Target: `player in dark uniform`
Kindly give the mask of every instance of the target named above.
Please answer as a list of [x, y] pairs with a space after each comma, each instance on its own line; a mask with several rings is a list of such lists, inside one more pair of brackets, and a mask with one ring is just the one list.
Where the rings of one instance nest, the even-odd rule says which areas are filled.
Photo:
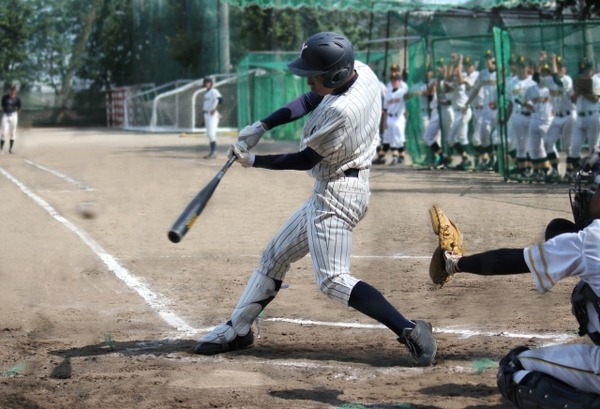
[[21, 109], [21, 100], [16, 94], [16, 86], [12, 85], [8, 88], [8, 93], [2, 97], [2, 112], [3, 110], [0, 132], [0, 151], [3, 151], [5, 141], [5, 137], [8, 137], [10, 141], [9, 146], [9, 153], [13, 153], [13, 148], [16, 137], [16, 130], [18, 122], [18, 113]]

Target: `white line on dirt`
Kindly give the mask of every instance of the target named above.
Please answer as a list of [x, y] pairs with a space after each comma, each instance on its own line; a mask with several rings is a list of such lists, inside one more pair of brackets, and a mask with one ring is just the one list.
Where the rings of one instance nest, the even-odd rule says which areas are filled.
[[[543, 334], [533, 333], [514, 333], [503, 331], [479, 331], [474, 329], [470, 329], [457, 327], [434, 327], [432, 332], [437, 333], [452, 334], [459, 335], [463, 338], [468, 338], [476, 336], [491, 337], [522, 338], [527, 339], [536, 338], [554, 343], [564, 343], [575, 338], [575, 335], [564, 333], [547, 333]], [[265, 318], [264, 321], [283, 322], [300, 325], [307, 325], [365, 329], [388, 329], [384, 325], [380, 324], [346, 323], [340, 322], [331, 322], [283, 318], [275, 318]]]
[[197, 331], [189, 325], [181, 318], [167, 308], [173, 302], [151, 291], [141, 280], [134, 276], [85, 232], [57, 212], [53, 207], [40, 197], [33, 192], [28, 187], [2, 168], [0, 168], [0, 172], [9, 180], [14, 184], [25, 194], [52, 216], [52, 217], [74, 233], [102, 260], [108, 269], [112, 272], [131, 289], [137, 292], [152, 309], [157, 312], [162, 319], [168, 324], [184, 334], [195, 334]]
[[[214, 327], [194, 329], [166, 306], [174, 304], [169, 300], [153, 292], [138, 278], [134, 276], [85, 232], [61, 215], [48, 203], [32, 191], [28, 187], [2, 168], [0, 168], [0, 172], [38, 205], [48, 212], [51, 216], [78, 236], [104, 263], [108, 269], [112, 272], [130, 288], [138, 293], [144, 300], [165, 322], [178, 330], [181, 337], [212, 330]], [[552, 333], [543, 334], [527, 333], [513, 333], [502, 331], [483, 331], [453, 327], [434, 327], [434, 332], [460, 335], [465, 338], [476, 336], [519, 338], [537, 338], [555, 343], [564, 343], [576, 337], [572, 335]], [[278, 322], [283, 322], [300, 325], [306, 325], [370, 329], [385, 329], [386, 327], [380, 324], [371, 324], [317, 321], [309, 320], [282, 318], [266, 318], [265, 321]], [[424, 256], [363, 256], [366, 258], [370, 257], [417, 258], [429, 258]]]
[[96, 190], [92, 187], [76, 180], [57, 171], [36, 163], [29, 160], [23, 160], [29, 165], [35, 167], [39, 169], [47, 172], [65, 181], [70, 184], [77, 186], [80, 189], [86, 191], [92, 191]]

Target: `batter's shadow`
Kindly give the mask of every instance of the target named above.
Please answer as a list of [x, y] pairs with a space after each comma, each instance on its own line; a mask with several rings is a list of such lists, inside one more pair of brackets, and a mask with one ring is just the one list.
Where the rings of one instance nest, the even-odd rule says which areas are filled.
[[117, 353], [128, 356], [145, 355], [149, 355], [162, 356], [170, 354], [187, 353], [192, 354], [196, 344], [196, 340], [186, 339], [141, 340], [125, 341], [115, 341], [111, 337], [107, 336], [103, 342], [95, 344], [52, 351], [48, 354], [64, 358], [61, 363], [55, 366], [50, 375], [54, 379], [66, 379], [70, 378], [72, 373], [71, 358], [102, 356]]

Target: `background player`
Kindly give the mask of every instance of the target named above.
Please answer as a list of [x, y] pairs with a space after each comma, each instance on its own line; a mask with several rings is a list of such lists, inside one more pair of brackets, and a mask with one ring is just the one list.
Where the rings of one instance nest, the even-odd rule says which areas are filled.
[[[258, 167], [276, 170], [289, 169], [307, 171], [316, 179], [312, 195], [284, 224], [263, 252], [259, 267], [253, 272], [237, 306], [228, 320], [200, 338], [194, 352], [209, 355], [249, 346], [253, 343], [252, 323], [266, 306], [276, 295], [292, 263], [310, 254], [315, 278], [319, 289], [330, 298], [355, 309], [384, 324], [396, 334], [399, 341], [407, 346], [416, 364], [431, 365], [436, 352], [436, 343], [433, 337], [431, 324], [425, 321], [411, 321], [402, 316], [377, 289], [350, 274], [350, 255], [353, 229], [364, 216], [368, 206], [369, 193], [369, 167], [378, 142], [378, 128], [381, 115], [380, 83], [369, 66], [355, 61], [352, 45], [344, 36], [329, 32], [314, 34], [302, 46], [301, 56], [287, 65], [294, 74], [307, 78], [311, 91], [289, 103], [263, 120], [243, 129], [231, 151], [244, 167]], [[299, 119], [311, 111], [304, 127], [299, 152], [275, 155], [256, 156], [247, 150], [255, 146], [266, 129]]]
[[548, 224], [545, 235], [546, 241], [524, 249], [497, 249], [462, 257], [446, 253], [446, 271], [451, 275], [459, 273], [470, 273], [489, 276], [496, 275], [531, 273], [535, 285], [539, 293], [546, 293], [560, 280], [570, 277], [577, 277], [580, 281], [574, 288], [571, 299], [572, 310], [579, 324], [579, 336], [588, 335], [595, 345], [561, 345], [536, 349], [521, 347], [515, 348], [501, 360], [498, 376], [498, 386], [502, 394], [520, 408], [600, 408], [600, 314], [600, 250], [598, 246], [600, 234], [600, 156], [597, 151], [587, 161], [582, 170], [577, 173], [573, 194], [572, 208], [575, 222], [564, 219], [554, 219]]
[[203, 84], [206, 89], [203, 101], [203, 111], [206, 130], [210, 145], [210, 151], [208, 155], [204, 156], [204, 159], [211, 159], [216, 158], [217, 132], [220, 116], [218, 109], [222, 103], [222, 96], [218, 90], [214, 86], [214, 81], [210, 76], [204, 79]]
[[574, 82], [574, 92], [571, 99], [576, 105], [577, 115], [568, 152], [565, 177], [568, 181], [573, 179], [573, 172], [578, 168], [580, 163], [583, 145], [586, 141], [591, 150], [597, 145], [600, 132], [600, 116], [599, 112], [600, 106], [600, 78], [594, 74], [593, 62], [585, 56], [579, 62], [579, 73]]
[[495, 160], [495, 150], [493, 149], [492, 136], [497, 124], [497, 107], [496, 62], [495, 56], [491, 50], [486, 50], [484, 56], [486, 67], [480, 71], [476, 81], [470, 92], [466, 106], [474, 105], [473, 143], [475, 152], [480, 158], [478, 169], [485, 170], [489, 170], [494, 168]]
[[16, 131], [18, 123], [18, 114], [21, 109], [21, 99], [16, 95], [17, 89], [15, 85], [10, 85], [8, 89], [8, 93], [2, 97], [2, 102], [1, 100], [3, 114], [2, 115], [0, 134], [0, 152], [3, 152], [4, 142], [5, 144], [5, 138], [9, 137], [9, 153], [13, 154], [13, 148], [16, 137]]

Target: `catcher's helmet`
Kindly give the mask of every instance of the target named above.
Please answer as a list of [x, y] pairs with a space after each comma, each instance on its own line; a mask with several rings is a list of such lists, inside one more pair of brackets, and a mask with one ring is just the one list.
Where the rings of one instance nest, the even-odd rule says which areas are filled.
[[303, 44], [300, 57], [288, 64], [288, 68], [295, 74], [302, 77], [308, 77], [318, 75], [323, 75], [323, 85], [327, 88], [338, 88], [354, 69], [354, 54], [351, 42], [345, 36], [331, 32], [323, 32], [314, 35], [307, 39]]
[[573, 185], [569, 191], [569, 196], [575, 224], [580, 229], [586, 227], [593, 219], [590, 213], [590, 206], [593, 197], [600, 184], [600, 151], [596, 148], [588, 157], [584, 159], [583, 164], [575, 176], [575, 180]]

